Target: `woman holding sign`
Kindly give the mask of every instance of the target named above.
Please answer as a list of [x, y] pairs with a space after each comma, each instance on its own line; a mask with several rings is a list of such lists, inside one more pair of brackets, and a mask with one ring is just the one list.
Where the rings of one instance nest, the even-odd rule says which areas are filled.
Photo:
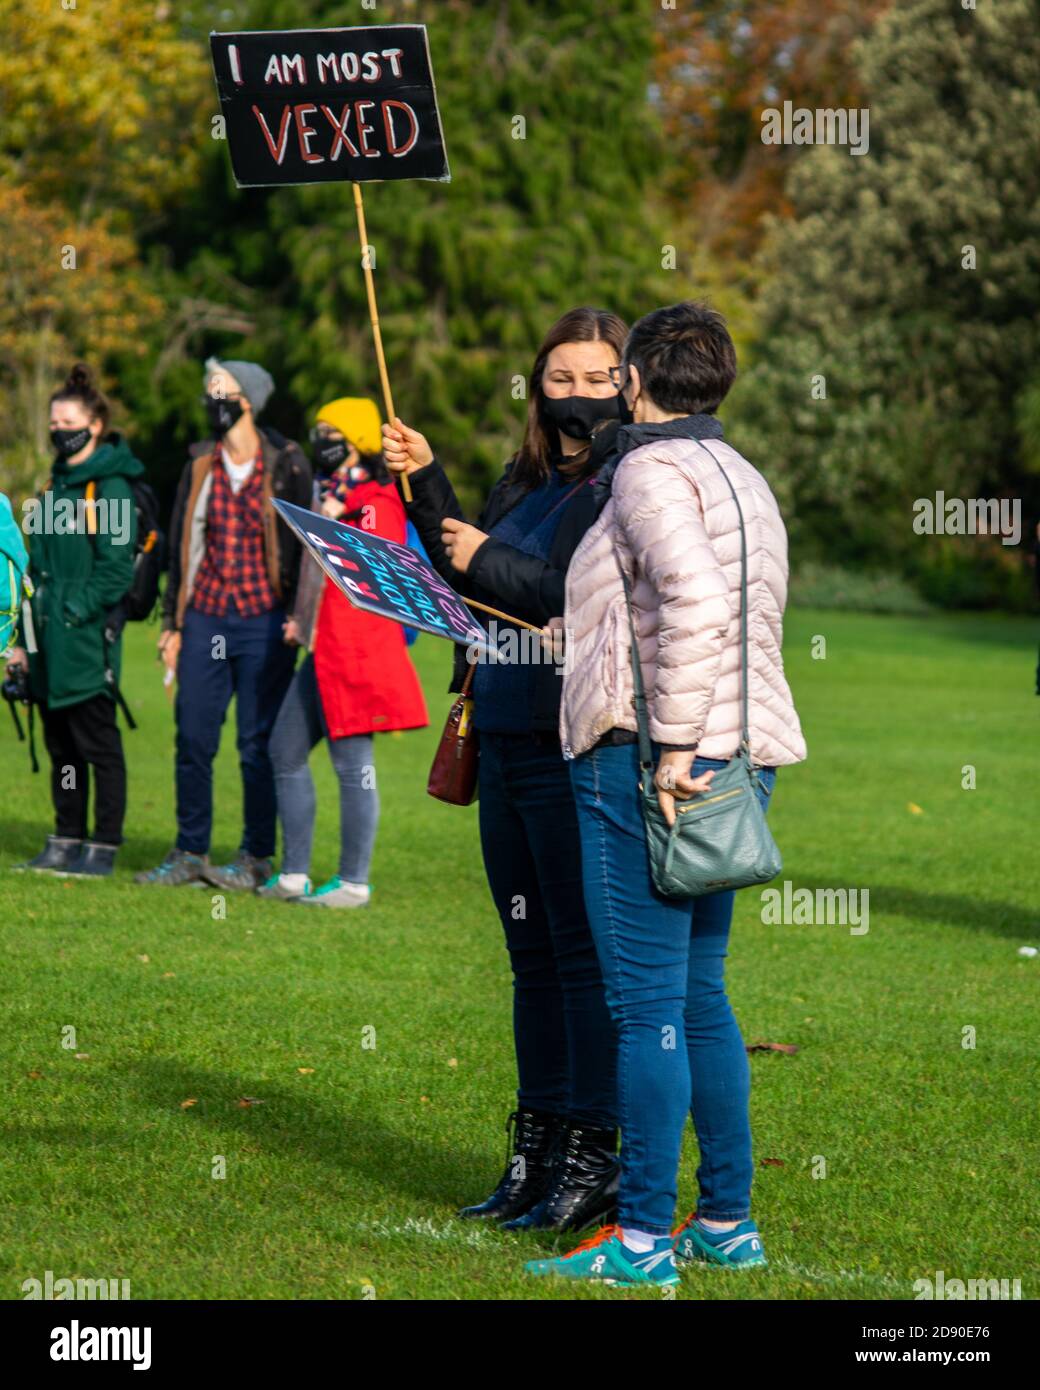
[[[407, 652], [403, 628], [351, 604], [308, 554], [304, 557], [294, 611], [285, 625], [285, 641], [309, 647], [309, 655], [296, 673], [274, 725], [270, 747], [284, 848], [282, 869], [257, 890], [262, 896], [297, 901], [319, 908], [353, 908], [367, 905], [372, 891], [367, 878], [380, 814], [375, 776], [373, 733], [424, 727], [429, 723], [421, 686]], [[403, 544], [406, 536], [406, 515], [380, 455], [380, 416], [374, 401], [343, 397], [322, 406], [312, 438], [318, 507], [326, 516]], [[307, 762], [311, 751], [324, 738], [340, 787], [340, 853], [337, 874], [312, 892], [310, 861], [316, 810], [315, 788]]]
[[[520, 651], [520, 661], [478, 663], [473, 674], [474, 722], [480, 737], [479, 782], [480, 833], [489, 886], [504, 927], [514, 978], [514, 1034], [519, 1078], [513, 1152], [500, 1182], [488, 1200], [462, 1210], [462, 1216], [495, 1218], [510, 1228], [578, 1229], [612, 1213], [618, 1182], [615, 1041], [582, 892], [580, 840], [574, 798], [558, 737], [561, 676], [536, 642], [525, 651], [518, 628], [501, 622], [490, 627], [503, 652]], [[490, 494], [477, 526], [467, 524], [449, 479], [423, 436], [398, 420], [384, 427], [384, 453], [391, 470], [408, 476], [414, 497], [408, 511], [436, 570], [462, 594], [540, 626], [563, 610], [565, 572], [571, 556], [601, 506], [599, 490], [591, 485], [610, 452], [619, 412], [610, 373], [617, 366], [626, 328], [616, 314], [580, 307], [563, 316], [547, 334], [532, 369], [527, 424], [521, 447]], [[466, 672], [465, 648], [459, 646], [452, 690], [459, 690]]]

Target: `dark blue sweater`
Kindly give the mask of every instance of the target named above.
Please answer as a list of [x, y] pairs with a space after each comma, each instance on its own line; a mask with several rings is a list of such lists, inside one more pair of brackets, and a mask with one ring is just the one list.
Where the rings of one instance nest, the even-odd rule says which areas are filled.
[[[531, 732], [537, 662], [549, 660], [542, 651], [538, 634], [495, 619], [493, 631], [508, 661], [497, 662], [483, 661], [476, 666], [473, 684], [475, 728], [484, 732], [521, 733]], [[497, 541], [547, 561], [565, 509], [561, 504], [575, 485], [574, 478], [564, 478], [554, 466], [550, 478], [526, 496], [491, 528], [490, 534]]]

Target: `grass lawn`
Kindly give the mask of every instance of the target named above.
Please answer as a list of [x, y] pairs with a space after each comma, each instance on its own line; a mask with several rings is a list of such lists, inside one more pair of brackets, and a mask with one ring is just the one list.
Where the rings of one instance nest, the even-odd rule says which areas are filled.
[[[379, 1298], [642, 1297], [527, 1280], [521, 1264], [553, 1243], [458, 1222], [455, 1207], [486, 1195], [501, 1170], [514, 1085], [508, 963], [482, 873], [474, 809], [448, 808], [424, 796], [426, 773], [445, 709], [448, 645], [424, 636], [413, 650], [426, 682], [434, 728], [377, 742], [382, 812], [370, 908], [340, 915], [229, 895], [225, 917], [214, 919], [209, 891], [135, 888], [130, 873], [157, 861], [172, 842], [172, 717], [152, 658], [153, 628], [130, 629], [124, 686], [141, 726], [125, 736], [131, 777], [128, 840], [113, 882], [80, 884], [9, 871], [40, 847], [51, 822], [45, 771], [35, 778], [8, 722], [0, 728], [0, 876], [5, 962], [0, 1049], [6, 1096], [2, 1118], [1, 1296], [18, 1299], [27, 1277], [128, 1278], [134, 1298]], [[1021, 1278], [1024, 1299], [1038, 1296], [1037, 1002], [1040, 962], [1017, 951], [1039, 943], [1036, 623], [990, 615], [903, 619], [800, 610], [789, 614], [786, 661], [810, 747], [810, 761], [780, 774], [770, 817], [794, 887], [869, 889], [869, 932], [853, 936], [846, 925], [764, 925], [757, 891], [739, 895], [730, 960], [730, 991], [747, 1039], [797, 1044], [797, 1055], [752, 1054], [757, 1215], [771, 1266], [739, 1275], [687, 1271], [678, 1298], [912, 1298], [916, 1278]], [[231, 856], [241, 822], [232, 726], [218, 761], [216, 855]], [[336, 803], [326, 754], [318, 749], [317, 878], [336, 869]], [[693, 1206], [696, 1146], [689, 1130], [680, 1183], [681, 1208]], [[964, 766], [975, 768], [976, 790], [962, 789]], [[826, 638], [826, 659], [813, 659], [813, 637]]]

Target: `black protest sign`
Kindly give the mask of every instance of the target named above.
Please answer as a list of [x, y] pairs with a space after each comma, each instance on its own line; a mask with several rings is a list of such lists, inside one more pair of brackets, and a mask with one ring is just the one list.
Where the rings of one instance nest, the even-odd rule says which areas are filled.
[[365, 530], [362, 526], [345, 525], [317, 513], [274, 498], [273, 505], [340, 590], [356, 606], [392, 620], [493, 654], [496, 649], [487, 632], [451, 588], [416, 551]]
[[408, 24], [305, 30], [210, 33], [211, 52], [235, 179], [239, 186], [289, 185], [319, 182], [449, 178], [425, 25]]

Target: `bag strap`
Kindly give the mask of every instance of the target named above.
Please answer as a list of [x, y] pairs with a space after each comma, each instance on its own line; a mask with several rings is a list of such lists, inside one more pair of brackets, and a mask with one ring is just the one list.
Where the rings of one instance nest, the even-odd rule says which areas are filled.
[[728, 486], [737, 510], [740, 529], [741, 549], [740, 612], [741, 642], [741, 710], [742, 728], [740, 748], [748, 754], [750, 760], [749, 707], [748, 673], [749, 667], [748, 649], [747, 548], [745, 522], [737, 493], [727, 472], [718, 458], [702, 441], [696, 441], [714, 459]]
[[[746, 752], [750, 760], [748, 669], [747, 576], [747, 553], [746, 532], [743, 514], [736, 491], [725, 468], [715, 454], [700, 441], [696, 441], [714, 460], [727, 483], [737, 509], [741, 540], [740, 620], [741, 630], [741, 715], [742, 727], [739, 751]], [[645, 688], [639, 658], [629, 582], [616, 550], [615, 559], [623, 585], [631, 639], [630, 651], [638, 731], [640, 764], [645, 768], [652, 766], [653, 762]]]
[[644, 770], [653, 770], [653, 757], [649, 729], [646, 694], [638, 652], [638, 647], [632, 607], [630, 585], [619, 556], [615, 550], [615, 560], [621, 577], [625, 598], [630, 634], [630, 656], [633, 679], [634, 703], [636, 711], [638, 734], [639, 762]]

